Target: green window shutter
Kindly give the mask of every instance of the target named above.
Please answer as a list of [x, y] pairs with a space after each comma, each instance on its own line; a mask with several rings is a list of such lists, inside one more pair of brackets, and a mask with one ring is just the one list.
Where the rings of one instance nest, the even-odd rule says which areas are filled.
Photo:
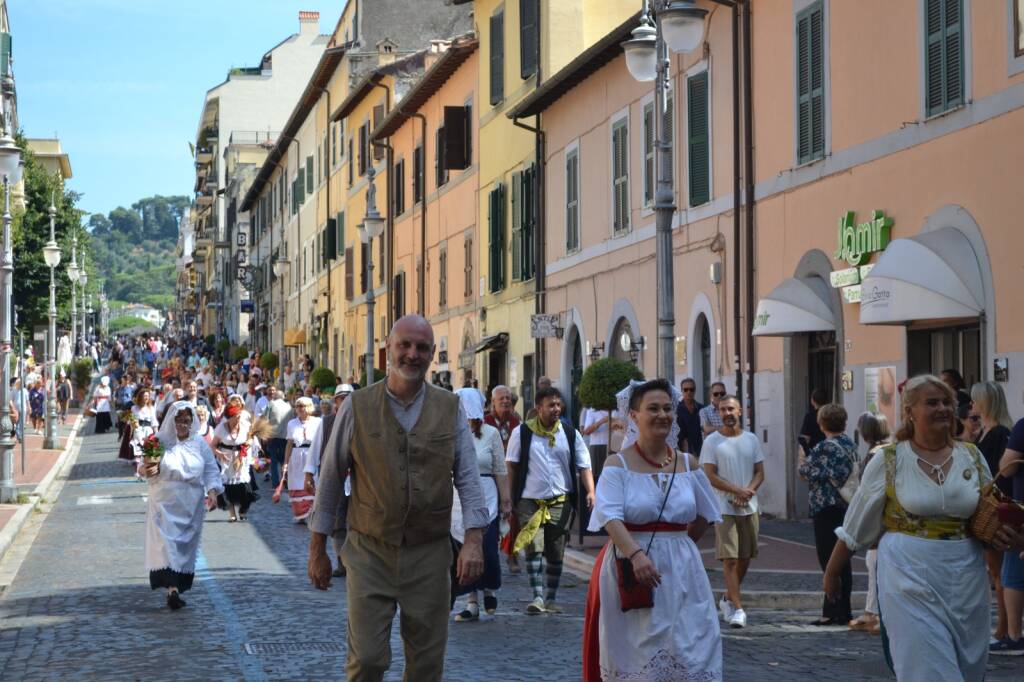
[[511, 248], [511, 278], [513, 282], [523, 280], [523, 269], [522, 265], [523, 255], [523, 210], [522, 183], [523, 173], [515, 171], [512, 175], [511, 220], [512, 225]]
[[962, 105], [964, 101], [963, 16], [963, 0], [927, 0], [925, 17], [927, 41], [925, 58], [926, 64], [926, 81], [927, 115], [931, 116]]
[[489, 100], [492, 105], [500, 103], [504, 97], [504, 15], [503, 11], [490, 16], [490, 96]]
[[613, 224], [614, 232], [618, 233], [628, 231], [630, 226], [628, 167], [628, 125], [627, 120], [623, 120], [613, 125], [612, 145], [613, 155]]
[[579, 248], [579, 167], [578, 163], [579, 159], [578, 151], [574, 150], [567, 155], [566, 166], [566, 251], [571, 252]]
[[797, 14], [797, 113], [798, 119], [797, 151], [798, 163], [806, 163], [824, 156], [824, 22], [823, 4], [819, 1]]
[[710, 200], [710, 166], [708, 72], [704, 71], [687, 79], [687, 87], [689, 200], [689, 206], [696, 206], [706, 203]]
[[336, 240], [337, 257], [343, 257], [345, 249], [345, 212], [343, 211], [338, 213], [336, 224], [337, 233]]
[[650, 103], [644, 106], [643, 115], [644, 141], [644, 176], [643, 181], [644, 205], [648, 206], [653, 204], [655, 189], [655, 154], [654, 105]]
[[313, 155], [308, 155], [306, 161], [306, 179], [305, 177], [306, 191], [305, 189], [307, 195], [312, 195], [315, 188], [314, 163], [314, 159]]
[[489, 288], [492, 293], [502, 290], [505, 285], [504, 273], [505, 253], [505, 216], [504, 203], [505, 195], [504, 186], [500, 183], [490, 192], [489, 209], [489, 235], [490, 239], [489, 250]]
[[0, 76], [6, 77], [10, 75], [10, 62], [12, 54], [12, 35], [8, 32], [2, 32], [0, 35]]
[[523, 172], [522, 179], [523, 185], [521, 193], [522, 211], [523, 216], [521, 229], [522, 233], [522, 279], [526, 280], [534, 278], [536, 269], [535, 244], [536, 224], [537, 220], [536, 211], [536, 165], [532, 164]]
[[520, 0], [520, 74], [522, 79], [526, 79], [536, 73], [538, 62], [538, 49], [539, 43], [538, 28], [539, 0]]

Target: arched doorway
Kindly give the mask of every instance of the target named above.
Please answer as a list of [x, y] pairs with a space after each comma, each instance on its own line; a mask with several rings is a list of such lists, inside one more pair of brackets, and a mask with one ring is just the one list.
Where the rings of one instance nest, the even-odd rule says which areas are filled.
[[571, 343], [571, 356], [569, 396], [570, 409], [569, 414], [574, 424], [578, 430], [581, 424], [581, 418], [582, 404], [579, 398], [579, 388], [584, 370], [582, 342], [577, 328], [573, 327]]
[[630, 323], [624, 316], [617, 321], [612, 337], [612, 342], [610, 350], [611, 357], [628, 362], [632, 361], [630, 353], [635, 337]]
[[705, 404], [709, 403], [710, 386], [712, 381], [711, 338], [710, 326], [705, 314], [700, 314], [694, 327], [695, 339], [695, 346], [697, 353], [694, 359], [693, 377], [696, 383], [698, 399]]

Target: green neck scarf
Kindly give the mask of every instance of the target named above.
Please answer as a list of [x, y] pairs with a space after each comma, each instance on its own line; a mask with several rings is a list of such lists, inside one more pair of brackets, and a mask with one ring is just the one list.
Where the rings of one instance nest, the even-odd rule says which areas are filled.
[[526, 424], [531, 431], [537, 436], [542, 436], [547, 438], [549, 446], [553, 447], [555, 444], [555, 438], [560, 426], [560, 420], [556, 420], [553, 425], [549, 428], [544, 427], [538, 416], [527, 420]]

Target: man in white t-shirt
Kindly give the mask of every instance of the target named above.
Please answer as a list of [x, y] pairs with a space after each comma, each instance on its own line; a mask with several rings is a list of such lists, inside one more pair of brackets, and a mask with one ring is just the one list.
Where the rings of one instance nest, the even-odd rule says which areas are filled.
[[586, 439], [591, 458], [592, 468], [595, 478], [599, 477], [604, 462], [608, 455], [609, 437], [618, 415], [617, 411], [601, 410], [589, 407], [584, 410], [580, 432]]
[[702, 447], [700, 462], [712, 485], [718, 493], [723, 521], [715, 526], [716, 536], [716, 557], [722, 561], [726, 592], [719, 605], [724, 617], [732, 627], [741, 628], [746, 626], [746, 615], [742, 605], [740, 588], [751, 559], [757, 556], [758, 528], [758, 508], [756, 492], [764, 480], [763, 461], [765, 456], [756, 435], [742, 430], [740, 403], [734, 396], [723, 396], [718, 402], [718, 410], [723, 426], [707, 436]]

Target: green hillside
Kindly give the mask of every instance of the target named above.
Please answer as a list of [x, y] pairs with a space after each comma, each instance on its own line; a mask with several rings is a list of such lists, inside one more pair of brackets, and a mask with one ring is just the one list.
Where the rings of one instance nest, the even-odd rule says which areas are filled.
[[166, 308], [173, 299], [175, 280], [175, 253], [179, 221], [189, 205], [189, 199], [184, 196], [163, 197], [158, 195], [135, 202], [130, 209], [119, 207], [106, 214], [92, 214], [87, 223], [93, 238], [91, 242], [97, 266], [105, 280], [108, 299], [130, 303], [143, 303]]

